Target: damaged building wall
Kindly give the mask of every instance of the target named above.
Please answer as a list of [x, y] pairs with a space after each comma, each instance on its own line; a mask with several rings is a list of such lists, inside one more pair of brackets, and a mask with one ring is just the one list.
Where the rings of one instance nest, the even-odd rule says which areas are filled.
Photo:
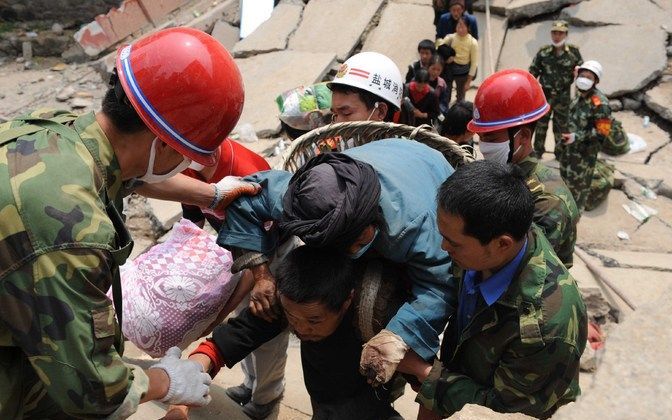
[[89, 21], [99, 14], [105, 13], [112, 7], [118, 7], [122, 0], [0, 0], [0, 20], [11, 21], [18, 21], [39, 20], [69, 22], [75, 21], [81, 23]]

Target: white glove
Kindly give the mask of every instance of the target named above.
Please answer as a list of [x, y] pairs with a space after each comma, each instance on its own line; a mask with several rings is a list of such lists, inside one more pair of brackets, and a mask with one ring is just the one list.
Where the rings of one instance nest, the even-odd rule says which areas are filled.
[[400, 337], [389, 330], [384, 329], [363, 345], [363, 349], [360, 360], [360, 373], [368, 377], [369, 381], [375, 386], [386, 383], [391, 379], [399, 363], [404, 357], [409, 348], [407, 344]]
[[209, 387], [211, 383], [211, 378], [208, 374], [203, 372], [203, 368], [198, 362], [191, 360], [180, 360], [181, 350], [177, 347], [171, 347], [162, 359], [149, 369], [163, 369], [169, 377], [170, 383], [168, 392], [161, 401], [165, 403], [176, 405], [205, 406], [212, 400], [209, 394]]
[[213, 186], [215, 193], [213, 200], [208, 207], [203, 209], [204, 212], [214, 215], [221, 219], [224, 219], [226, 207], [232, 202], [238, 198], [245, 195], [255, 195], [261, 191], [261, 187], [258, 183], [247, 182], [236, 176], [226, 176], [216, 183], [209, 184]]

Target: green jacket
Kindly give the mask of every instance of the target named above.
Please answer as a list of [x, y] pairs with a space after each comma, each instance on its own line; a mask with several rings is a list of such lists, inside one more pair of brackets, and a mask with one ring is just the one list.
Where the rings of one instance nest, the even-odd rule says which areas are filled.
[[576, 134], [574, 143], [568, 145], [568, 149], [577, 154], [583, 154], [583, 151], [587, 150], [593, 153], [597, 153], [611, 132], [613, 119], [608, 99], [603, 93], [594, 87], [586, 98], [577, 92], [570, 105], [569, 131]]
[[518, 165], [524, 172], [527, 184], [533, 195], [535, 202], [534, 223], [540, 227], [551, 244], [556, 254], [564, 264], [567, 269], [571, 268], [573, 264], [573, 253], [576, 240], [577, 225], [580, 215], [573, 197], [567, 186], [558, 173], [554, 172], [535, 158], [530, 156], [521, 161]]
[[587, 334], [586, 310], [575, 281], [554, 253], [551, 246], [537, 226], [528, 233], [528, 246], [516, 276], [504, 294], [491, 306], [480, 306], [462, 333], [456, 331], [456, 322], [450, 322], [444, 334], [440, 360], [436, 361], [427, 379], [423, 382], [416, 401], [436, 412], [448, 417], [468, 403], [486, 406], [498, 412], [518, 412], [537, 417], [548, 417], [560, 406], [575, 399], [580, 393], [579, 382], [579, 360], [586, 344]]
[[574, 80], [574, 68], [582, 64], [583, 62], [579, 49], [573, 45], [566, 43], [560, 55], [555, 54], [555, 48], [551, 45], [547, 45], [540, 48], [529, 68], [529, 72], [535, 77], [538, 77], [544, 91], [548, 95], [555, 96], [561, 94], [566, 94], [569, 98], [571, 86]]
[[111, 145], [92, 113], [77, 117], [69, 113], [40, 110], [27, 116], [0, 125], [0, 270], [0, 367], [0, 418], [46, 417], [35, 412], [46, 400], [69, 417], [92, 418], [107, 416], [123, 418], [133, 413], [148, 386], [148, 379], [142, 369], [121, 361], [123, 342], [112, 303], [105, 293], [118, 278], [118, 267], [129, 256], [132, 242], [121, 217], [121, 171]]

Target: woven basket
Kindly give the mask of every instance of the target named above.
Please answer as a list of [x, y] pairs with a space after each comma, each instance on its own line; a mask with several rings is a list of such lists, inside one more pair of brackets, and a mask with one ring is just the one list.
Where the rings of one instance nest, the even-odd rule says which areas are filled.
[[281, 168], [290, 172], [294, 172], [314, 156], [322, 153], [334, 151], [342, 151], [377, 140], [392, 138], [403, 138], [420, 142], [439, 151], [454, 168], [473, 161], [472, 155], [453, 141], [443, 137], [431, 130], [429, 126], [414, 127], [405, 125], [383, 122], [363, 121], [355, 122], [337, 123], [315, 129], [294, 140], [284, 155], [281, 164]]

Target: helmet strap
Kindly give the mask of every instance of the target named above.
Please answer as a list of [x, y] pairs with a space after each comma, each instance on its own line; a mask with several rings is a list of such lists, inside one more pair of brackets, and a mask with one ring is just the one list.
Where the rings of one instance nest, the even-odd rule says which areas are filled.
[[125, 104], [130, 106], [130, 102], [127, 97], [119, 78], [116, 67], [115, 67], [111, 76], [110, 77], [109, 86], [114, 89], [115, 95], [119, 103]]
[[511, 127], [507, 129], [509, 141], [509, 152], [508, 156], [507, 163], [512, 163], [512, 160], [513, 156], [517, 150], [514, 150], [514, 144], [515, 138], [521, 130], [516, 130], [516, 128], [515, 127]]

